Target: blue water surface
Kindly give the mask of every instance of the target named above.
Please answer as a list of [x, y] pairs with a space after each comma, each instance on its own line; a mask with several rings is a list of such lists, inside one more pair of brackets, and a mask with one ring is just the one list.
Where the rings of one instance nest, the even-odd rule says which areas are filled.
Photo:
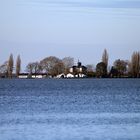
[[23, 79], [14, 79], [10, 80], [6, 79], [1, 79], [0, 82], [0, 140], [140, 140], [140, 79]]

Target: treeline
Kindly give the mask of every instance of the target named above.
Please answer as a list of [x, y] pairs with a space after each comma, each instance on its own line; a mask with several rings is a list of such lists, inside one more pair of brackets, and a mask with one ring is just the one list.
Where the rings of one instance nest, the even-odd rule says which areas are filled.
[[[133, 53], [130, 60], [124, 60], [118, 59], [114, 61], [113, 66], [110, 66], [108, 65], [109, 55], [106, 49], [105, 49], [102, 55], [102, 57], [101, 62], [98, 63], [95, 68], [90, 64], [86, 65], [87, 70], [84, 74], [88, 77], [92, 77], [105, 78], [109, 77], [112, 78], [119, 78], [126, 77], [139, 78], [140, 76], [140, 52], [133, 52]], [[47, 77], [49, 76], [54, 77], [62, 73], [66, 74], [70, 73], [70, 68], [74, 66], [74, 58], [70, 57], [66, 57], [62, 59], [60, 59], [54, 56], [49, 56], [38, 62], [31, 62], [26, 66], [26, 70], [24, 70], [28, 73], [29, 77], [33, 75], [42, 74], [46, 74], [46, 78]], [[6, 62], [0, 66], [0, 77], [12, 78], [14, 75], [14, 77], [18, 77], [21, 71], [21, 59], [19, 54], [18, 57], [17, 56], [15, 67], [14, 64], [13, 55], [11, 54]]]
[[[20, 75], [21, 67], [21, 59], [19, 54], [17, 57], [16, 61], [16, 65], [14, 68], [14, 63], [13, 54], [10, 54], [9, 59], [6, 61], [1, 65], [0, 66], [0, 77], [8, 78], [12, 78], [14, 75], [14, 77], [18, 77], [19, 73]], [[13, 73], [14, 69], [15, 71], [13, 75]]]
[[26, 70], [29, 74], [31, 76], [32, 74], [45, 73], [47, 77], [48, 76], [54, 77], [57, 76], [58, 74], [65, 73], [65, 74], [69, 73], [69, 68], [73, 66], [74, 64], [74, 58], [70, 57], [66, 57], [62, 59], [60, 59], [54, 56], [50, 56], [45, 58], [39, 62], [34, 62], [30, 63], [26, 66]]
[[108, 66], [108, 62], [109, 56], [106, 49], [105, 49], [102, 56], [102, 62], [98, 63], [96, 66], [96, 77], [112, 77], [110, 78], [114, 77], [119, 78], [123, 77], [138, 78], [140, 77], [140, 52], [133, 52], [133, 53], [130, 60], [124, 60], [118, 59], [114, 61], [113, 66]]

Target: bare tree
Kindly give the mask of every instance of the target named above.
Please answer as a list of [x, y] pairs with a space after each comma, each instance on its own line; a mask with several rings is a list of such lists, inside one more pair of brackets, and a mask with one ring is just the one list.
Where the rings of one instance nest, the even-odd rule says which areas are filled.
[[21, 59], [19, 54], [16, 61], [16, 76], [18, 77], [20, 73], [21, 67]]
[[64, 69], [64, 65], [62, 61], [61, 61], [57, 63], [56, 64], [52, 70], [52, 75], [56, 76], [57, 75], [63, 73], [65, 68]]
[[11, 54], [8, 61], [8, 77], [11, 78], [12, 78], [13, 68], [14, 63], [13, 56], [12, 54]]
[[130, 66], [128, 67], [130, 67], [130, 71], [133, 77], [139, 77], [140, 71], [140, 52], [135, 52], [132, 54]]
[[49, 56], [51, 57], [48, 57], [42, 60], [40, 63], [43, 69], [47, 74], [52, 76], [52, 77], [57, 75], [58, 74], [62, 73], [64, 70], [64, 66], [62, 60], [61, 60], [58, 58], [54, 56]]
[[102, 62], [107, 65], [105, 66], [108, 67], [108, 62], [109, 56], [106, 49], [105, 48], [102, 56]]
[[69, 71], [69, 68], [73, 66], [74, 64], [74, 58], [70, 57], [66, 57], [62, 59], [62, 61], [64, 65], [64, 72], [66, 75]]
[[30, 63], [26, 66], [26, 71], [30, 74], [28, 75], [32, 75], [33, 71], [33, 63]]
[[39, 62], [33, 62], [32, 64], [33, 68], [33, 72], [35, 75], [41, 72], [42, 70], [42, 68]]
[[32, 74], [35, 74], [36, 77], [36, 74], [40, 73], [42, 70], [40, 63], [36, 62], [31, 62], [33, 63], [29, 63], [26, 67], [26, 71], [29, 72], [30, 77]]

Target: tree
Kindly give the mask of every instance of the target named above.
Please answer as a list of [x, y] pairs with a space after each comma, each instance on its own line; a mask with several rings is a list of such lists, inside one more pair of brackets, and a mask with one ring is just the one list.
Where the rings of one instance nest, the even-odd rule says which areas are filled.
[[29, 74], [31, 76], [33, 72], [33, 63], [29, 63], [26, 67], [26, 70]]
[[48, 57], [44, 59], [41, 61], [40, 62], [41, 65], [44, 71], [49, 75], [53, 77], [63, 72], [64, 72], [64, 65], [62, 61], [63, 60], [61, 60], [58, 58], [54, 56], [49, 56], [51, 57]]
[[3, 62], [5, 63], [1, 65], [0, 68], [0, 76], [1, 74], [0, 78], [1, 76], [4, 77], [8, 77], [8, 68], [7, 70], [8, 66], [8, 61], [5, 61], [7, 62]]
[[16, 76], [18, 77], [20, 73], [21, 67], [21, 59], [19, 54], [16, 61]]
[[31, 65], [33, 65], [33, 73], [35, 73], [35, 76], [38, 72], [39, 74], [42, 70], [42, 68], [39, 62], [35, 62]]
[[108, 54], [106, 49], [105, 48], [102, 56], [102, 61], [106, 66], [106, 71], [107, 73], [108, 63], [109, 55]]
[[106, 65], [107, 68], [108, 65], [108, 60], [109, 56], [106, 49], [105, 49], [102, 56], [102, 63], [103, 61]]
[[64, 65], [62, 61], [61, 61], [57, 63], [56, 64], [53, 69], [52, 72], [52, 76], [55, 76], [64, 72], [65, 70], [65, 69]]
[[118, 71], [118, 75], [119, 77], [123, 76], [127, 69], [128, 62], [127, 64], [127, 62], [123, 60], [117, 59], [114, 63], [114, 68]]
[[102, 77], [106, 77], [107, 76], [107, 72], [106, 65], [104, 62], [101, 62], [97, 64], [96, 67], [96, 76], [101, 78]]
[[131, 59], [130, 65], [129, 66], [130, 72], [133, 77], [139, 77], [140, 75], [140, 52], [133, 52]]
[[36, 74], [41, 72], [42, 70], [40, 63], [36, 62], [31, 62], [33, 63], [29, 63], [26, 67], [26, 71], [29, 72], [30, 77], [32, 74], [35, 74], [36, 77]]
[[87, 66], [86, 64], [87, 71], [87, 75], [86, 73], [87, 77], [91, 78], [89, 77], [95, 77], [95, 74], [93, 70], [93, 65], [92, 64], [88, 64]]
[[64, 72], [65, 74], [69, 73], [70, 66], [71, 68], [74, 64], [74, 58], [70, 57], [66, 57], [62, 59], [62, 60], [64, 67]]
[[13, 56], [12, 54], [11, 54], [8, 61], [8, 77], [11, 78], [12, 78], [13, 68], [14, 63]]
[[33, 62], [32, 65], [33, 67], [32, 72], [35, 74], [40, 73], [42, 70], [42, 68], [39, 62]]
[[109, 74], [110, 77], [118, 77], [118, 70], [112, 66]]

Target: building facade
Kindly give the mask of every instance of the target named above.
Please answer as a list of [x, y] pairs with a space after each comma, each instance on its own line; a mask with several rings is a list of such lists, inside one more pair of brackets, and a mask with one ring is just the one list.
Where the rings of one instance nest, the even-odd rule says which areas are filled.
[[83, 66], [81, 62], [78, 61], [77, 66], [73, 66], [69, 69], [70, 73], [74, 75], [76, 77], [85, 77], [87, 73], [87, 67]]

